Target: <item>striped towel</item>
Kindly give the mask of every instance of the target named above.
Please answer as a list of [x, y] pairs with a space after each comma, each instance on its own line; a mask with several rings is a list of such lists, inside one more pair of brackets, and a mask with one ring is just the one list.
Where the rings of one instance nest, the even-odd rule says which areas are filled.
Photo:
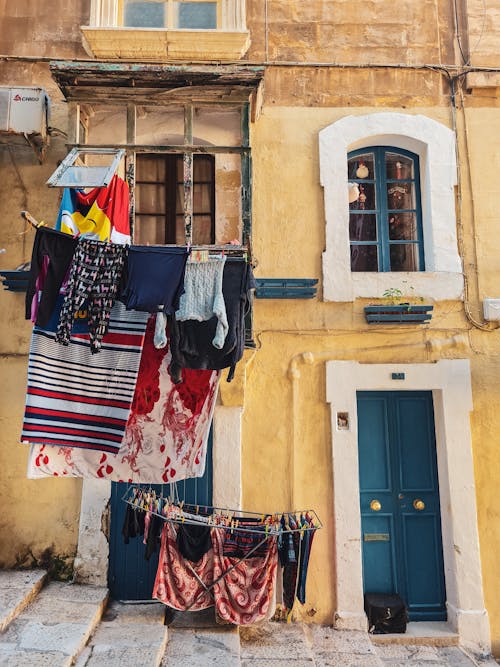
[[56, 445], [116, 453], [120, 447], [129, 415], [137, 379], [148, 314], [126, 310], [122, 303], [116, 302], [111, 312], [109, 329], [102, 342], [102, 348], [99, 354], [92, 354], [83, 311], [83, 321], [76, 320], [68, 347], [55, 342], [55, 332], [58, 310], [45, 330], [35, 326], [32, 336], [28, 367], [28, 381], [25, 413], [21, 439], [23, 443]]

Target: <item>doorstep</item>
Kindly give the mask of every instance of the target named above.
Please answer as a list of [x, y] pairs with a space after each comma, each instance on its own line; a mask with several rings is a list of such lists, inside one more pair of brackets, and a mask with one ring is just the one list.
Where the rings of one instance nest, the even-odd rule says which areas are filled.
[[406, 633], [396, 634], [369, 634], [370, 640], [376, 645], [394, 644], [421, 645], [445, 647], [450, 646], [458, 646], [459, 642], [459, 635], [451, 629], [449, 625], [445, 622], [420, 621], [408, 623]]

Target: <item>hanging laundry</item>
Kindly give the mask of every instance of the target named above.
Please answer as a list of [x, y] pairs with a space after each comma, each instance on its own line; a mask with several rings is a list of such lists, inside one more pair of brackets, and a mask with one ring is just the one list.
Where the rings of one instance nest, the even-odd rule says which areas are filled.
[[122, 528], [122, 533], [125, 544], [129, 544], [130, 538], [133, 538], [144, 535], [145, 529], [145, 513], [136, 509], [130, 505], [127, 505], [124, 521]]
[[255, 519], [247, 518], [243, 520], [238, 519], [238, 528], [228, 531], [225, 536], [224, 545], [224, 556], [228, 556], [241, 558], [247, 556], [251, 553], [251, 557], [266, 556], [268, 549], [268, 545], [266, 541], [262, 544], [260, 544], [266, 536], [266, 525], [263, 524], [262, 519]]
[[236, 363], [242, 358], [245, 344], [245, 316], [251, 303], [251, 291], [255, 286], [252, 270], [249, 264], [242, 260], [228, 257], [224, 267], [222, 287], [228, 322], [228, 332], [223, 346], [220, 350], [214, 347], [211, 342], [215, 337], [218, 321], [215, 316], [206, 322], [198, 322], [190, 320], [182, 322], [170, 317], [170, 333], [172, 360], [170, 371], [175, 382], [181, 382], [181, 368], [202, 369], [220, 369], [232, 367], [227, 380], [232, 380]]
[[58, 445], [62, 448], [80, 448], [102, 452], [118, 452], [123, 438], [133, 399], [145, 333], [147, 316], [141, 313], [127, 313], [123, 305], [117, 302], [111, 312], [108, 334], [103, 338], [101, 355], [92, 354], [88, 327], [82, 322], [76, 326], [67, 346], [61, 346], [56, 342], [54, 329], [58, 316], [57, 307], [47, 328], [34, 327], [31, 342], [28, 364], [28, 381], [25, 413], [21, 441], [34, 445]]
[[[298, 580], [299, 582], [297, 594], [297, 598], [301, 604], [305, 604], [306, 600], [306, 587], [308, 567], [312, 546], [312, 544], [315, 533], [314, 531], [304, 531], [301, 537], [302, 541], [301, 555], [299, 565]], [[307, 522], [302, 525], [309, 525]]]
[[127, 183], [115, 174], [108, 187], [95, 188], [86, 193], [82, 190], [66, 188], [63, 192], [60, 208], [56, 224], [56, 229], [67, 234], [76, 236], [84, 234], [100, 241], [110, 241], [117, 244], [130, 244], [129, 201], [129, 191]]
[[128, 254], [126, 286], [121, 297], [127, 308], [154, 313], [160, 309], [167, 314], [172, 314], [178, 309], [180, 297], [184, 289], [184, 276], [187, 258], [189, 253], [187, 247], [165, 247], [131, 246]]
[[77, 239], [44, 226], [37, 228], [32, 251], [31, 266], [25, 305], [25, 313], [26, 319], [30, 319], [41, 327], [46, 326], [56, 306], [62, 284], [67, 276], [78, 243]]
[[[309, 514], [300, 514], [300, 518], [289, 515], [281, 517], [281, 524], [283, 532], [278, 541], [278, 551], [281, 570], [278, 574], [278, 578], [282, 587], [282, 601], [286, 613], [290, 614], [296, 598], [301, 604], [305, 604], [306, 598], [306, 588], [307, 574], [314, 533], [314, 524]], [[285, 532], [291, 528], [294, 532]]]
[[160, 351], [153, 346], [154, 318], [150, 318], [146, 333], [131, 413], [119, 453], [115, 454], [93, 452], [69, 447], [64, 448], [47, 445], [35, 445], [31, 447], [28, 462], [28, 478], [37, 478], [49, 476], [67, 476], [159, 484], [177, 481], [191, 477], [200, 477], [204, 474], [207, 444], [217, 393], [219, 376], [218, 372], [183, 370], [183, 384], [174, 385], [167, 370], [171, 359], [168, 346]]
[[[276, 537], [269, 537], [267, 541], [267, 553], [262, 557], [252, 557], [242, 560], [224, 555], [225, 531], [214, 528], [212, 534], [214, 561], [214, 581], [222, 577], [213, 587], [217, 616], [225, 621], [239, 625], [252, 624], [266, 619], [273, 601], [278, 559]], [[224, 576], [222, 576], [229, 568], [234, 568]]]
[[163, 528], [158, 569], [154, 585], [152, 597], [177, 610], [183, 611], [188, 608], [192, 611], [197, 611], [208, 608], [214, 605], [213, 596], [205, 589], [212, 585], [214, 576], [214, 553], [212, 549], [206, 552], [197, 563], [187, 563], [179, 551], [177, 544], [176, 526], [168, 521]]
[[116, 298], [126, 256], [127, 248], [121, 245], [93, 241], [81, 238], [75, 251], [68, 281], [67, 291], [60, 314], [60, 320], [56, 335], [56, 341], [64, 345], [69, 344], [74, 317], [74, 313], [86, 306], [88, 313], [88, 321], [90, 344], [90, 350], [94, 353], [100, 350], [102, 340], [108, 329], [110, 313]]
[[223, 274], [226, 257], [219, 257], [210, 258], [203, 262], [191, 261], [187, 263], [184, 286], [185, 290], [180, 299], [179, 309], [175, 312], [175, 320], [180, 321], [192, 320], [199, 321], [206, 321], [215, 316], [217, 320], [215, 335], [211, 343], [218, 349], [222, 348], [228, 332], [228, 324], [225, 303], [222, 291]]
[[[162, 539], [166, 540], [164, 552], [160, 559], [157, 581], [164, 584], [159, 599], [166, 604], [185, 611], [194, 610], [199, 599], [209, 594], [214, 598], [216, 614], [223, 620], [234, 624], [243, 625], [271, 618], [276, 611], [276, 600], [283, 604], [283, 593], [278, 588], [278, 552], [280, 562], [298, 565], [300, 583], [296, 582], [287, 616], [289, 619], [297, 590], [299, 599], [303, 603], [300, 588], [303, 582], [305, 596], [305, 579], [313, 534], [321, 525], [317, 516], [312, 510], [279, 516], [244, 512], [212, 507], [179, 503], [153, 490], [134, 485], [129, 488], [123, 498], [128, 506], [123, 532], [126, 539], [130, 530], [140, 531], [139, 523], [132, 513], [142, 512], [145, 516], [144, 543], [154, 516], [166, 524]], [[194, 574], [199, 585], [189, 597], [179, 601], [177, 593], [184, 588], [183, 578]], [[213, 572], [210, 577], [207, 568], [197, 571], [205, 554], [213, 551]], [[177, 551], [168, 541], [176, 536]], [[305, 543], [297, 552], [294, 546], [298, 541]]]
[[198, 562], [206, 552], [212, 548], [210, 529], [208, 525], [199, 526], [182, 523], [178, 526], [177, 535], [177, 544], [181, 555], [186, 559], [193, 562]]
[[144, 556], [145, 560], [150, 560], [151, 556], [157, 551], [160, 544], [161, 533], [163, 528], [164, 523], [161, 518], [153, 514], [151, 517], [149, 525], [147, 535], [145, 534], [144, 542], [146, 547]]

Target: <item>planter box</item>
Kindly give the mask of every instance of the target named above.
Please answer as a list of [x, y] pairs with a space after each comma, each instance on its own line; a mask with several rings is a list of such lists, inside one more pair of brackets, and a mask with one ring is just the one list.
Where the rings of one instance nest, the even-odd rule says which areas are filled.
[[399, 305], [378, 305], [366, 306], [364, 309], [366, 320], [369, 324], [377, 323], [395, 323], [410, 324], [425, 323], [429, 322], [432, 316], [433, 306], [428, 305], [397, 304]]

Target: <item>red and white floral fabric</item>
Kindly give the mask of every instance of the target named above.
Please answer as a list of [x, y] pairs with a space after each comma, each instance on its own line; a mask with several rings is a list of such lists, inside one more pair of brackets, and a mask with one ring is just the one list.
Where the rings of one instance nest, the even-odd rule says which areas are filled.
[[50, 476], [65, 477], [102, 478], [117, 482], [144, 483], [158, 484], [176, 482], [187, 478], [204, 476], [207, 443], [218, 389], [219, 371], [183, 369], [183, 383], [173, 385], [168, 369], [171, 358], [169, 346], [159, 351], [153, 345], [154, 317], [148, 323], [131, 413], [119, 451], [115, 454], [97, 452], [81, 449], [48, 445], [34, 445], [30, 447], [27, 476], [32, 479]]
[[190, 607], [190, 611], [197, 611], [211, 607], [214, 603], [213, 597], [203, 586], [200, 581], [208, 588], [212, 585], [214, 572], [214, 553], [211, 548], [197, 563], [187, 562], [178, 550], [176, 527], [167, 521], [162, 532], [159, 563], [154, 585], [152, 597], [177, 610], [184, 611]]

